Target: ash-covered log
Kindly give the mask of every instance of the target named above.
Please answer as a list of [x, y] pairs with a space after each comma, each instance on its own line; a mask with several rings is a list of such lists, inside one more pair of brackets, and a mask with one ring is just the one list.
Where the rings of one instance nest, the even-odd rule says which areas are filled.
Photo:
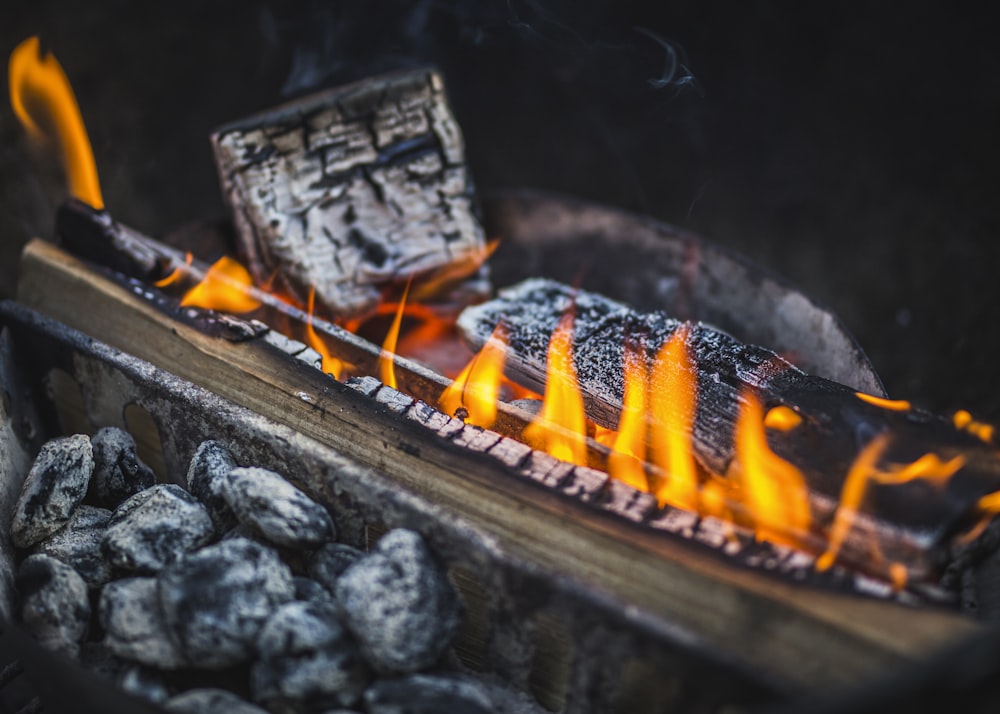
[[477, 218], [472, 185], [466, 166], [461, 132], [447, 105], [442, 77], [432, 70], [416, 70], [374, 78], [322, 93], [222, 127], [212, 137], [221, 182], [232, 211], [242, 253], [259, 284], [276, 277], [276, 285], [305, 304], [310, 289], [315, 288], [317, 302], [332, 314], [343, 317], [358, 316], [374, 308], [384, 285], [463, 264], [486, 250], [483, 230]]

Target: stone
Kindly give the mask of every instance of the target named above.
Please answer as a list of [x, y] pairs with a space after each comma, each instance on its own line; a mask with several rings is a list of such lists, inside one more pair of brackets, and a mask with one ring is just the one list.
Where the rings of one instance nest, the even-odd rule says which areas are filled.
[[349, 566], [365, 555], [361, 550], [344, 544], [336, 543], [329, 543], [323, 545], [311, 554], [307, 562], [307, 574], [326, 588], [332, 593], [337, 579]]
[[187, 691], [170, 698], [162, 705], [167, 711], [185, 714], [267, 714], [267, 711], [253, 704], [226, 690], [211, 688], [200, 688]]
[[218, 533], [222, 533], [231, 529], [237, 524], [237, 519], [225, 499], [224, 494], [225, 483], [230, 471], [237, 466], [229, 450], [218, 441], [208, 440], [200, 444], [191, 460], [187, 475], [187, 488], [206, 507]]
[[186, 554], [209, 542], [214, 534], [214, 527], [206, 508], [181, 487], [173, 484], [159, 484], [136, 494], [122, 503], [115, 511], [109, 523], [103, 544], [104, 551], [113, 565], [132, 571], [149, 574], [157, 572], [177, 562]]
[[128, 432], [116, 427], [106, 427], [101, 429], [91, 438], [94, 460], [94, 469], [91, 481], [91, 489], [102, 506], [112, 509], [131, 496], [154, 485], [156, 476], [151, 469], [137, 457], [135, 440]]
[[277, 473], [263, 468], [254, 467], [244, 468], [238, 467], [230, 471], [224, 491], [226, 500], [241, 523], [252, 527], [271, 543], [291, 549], [311, 549], [335, 538], [336, 534], [333, 522], [326, 510]]
[[37, 544], [36, 551], [53, 557], [70, 566], [93, 588], [99, 587], [112, 579], [112, 567], [102, 550], [102, 543], [112, 512], [106, 509], [80, 504], [72, 514], [68, 522], [60, 529]]
[[50, 556], [36, 553], [23, 561], [18, 571], [16, 582], [21, 604], [21, 619], [25, 627], [45, 649], [61, 652], [75, 659], [79, 654], [79, 644], [87, 634], [91, 612], [88, 587], [83, 579], [73, 568]]
[[443, 568], [436, 560], [418, 533], [403, 528], [388, 532], [370, 553], [347, 568], [336, 581], [335, 592], [346, 625], [359, 640], [366, 658], [381, 672], [412, 672], [429, 667], [436, 663], [457, 633], [462, 617], [461, 603]]
[[364, 693], [367, 714], [437, 714], [444, 712], [451, 714], [493, 714], [494, 708], [489, 697], [479, 684], [469, 679], [446, 676], [418, 674], [405, 677], [379, 680]]
[[247, 661], [251, 657], [259, 631], [275, 608], [291, 600], [295, 594], [291, 572], [274, 550], [245, 538], [235, 538], [208, 546], [163, 570], [158, 577], [160, 604], [168, 628], [186, 659], [194, 666], [217, 669]]
[[119, 688], [128, 694], [153, 703], [162, 703], [169, 697], [169, 690], [165, 678], [159, 671], [136, 664], [131, 664], [125, 666], [119, 674], [116, 683]]
[[295, 576], [293, 579], [294, 593], [294, 600], [304, 602], [311, 602], [329, 609], [336, 611], [337, 607], [336, 601], [331, 591], [315, 580], [301, 576]]
[[271, 712], [318, 711], [335, 707], [349, 706], [359, 701], [369, 679], [368, 670], [357, 645], [331, 609], [309, 602], [293, 602], [283, 606], [268, 620], [257, 641], [258, 658], [251, 670], [251, 688], [254, 700], [262, 704]]
[[73, 436], [54, 439], [43, 445], [26, 478], [14, 510], [11, 528], [11, 535], [15, 545], [22, 548], [29, 548], [61, 528], [68, 522], [73, 512], [86, 495], [94, 465], [93, 454], [89, 438], [81, 433]]
[[105, 632], [105, 643], [109, 650], [121, 658], [166, 670], [178, 669], [185, 664], [184, 658], [170, 636], [160, 610], [157, 581], [152, 577], [135, 577], [114, 581], [104, 587], [101, 593], [98, 610], [100, 623]]

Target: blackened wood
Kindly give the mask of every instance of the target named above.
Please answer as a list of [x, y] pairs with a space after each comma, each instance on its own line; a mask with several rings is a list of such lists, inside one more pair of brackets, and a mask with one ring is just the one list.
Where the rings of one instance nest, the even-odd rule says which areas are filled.
[[[805, 472], [818, 533], [828, 530], [849, 466], [870, 437], [883, 432], [892, 435], [885, 461], [908, 464], [929, 451], [946, 460], [961, 455], [966, 464], [941, 491], [917, 480], [903, 485], [873, 486], [867, 509], [857, 521], [842, 556], [847, 560], [869, 561], [873, 542], [885, 560], [903, 562], [913, 577], [924, 578], [945, 564], [948, 537], [975, 517], [974, 506], [981, 496], [1000, 489], [1000, 463], [992, 446], [954, 427], [950, 422], [915, 409], [892, 410], [866, 402], [846, 386], [803, 373], [766, 348], [744, 344], [711, 326], [694, 324], [686, 344], [695, 363], [698, 395], [692, 442], [696, 456], [707, 470], [724, 476], [740, 466], [735, 461], [734, 430], [746, 393], [752, 393], [768, 408], [784, 404], [804, 418], [801, 426], [786, 432], [769, 434], [772, 449]], [[474, 348], [481, 347], [501, 320], [506, 326], [509, 343], [507, 370], [511, 377], [538, 391], [544, 391], [547, 342], [564, 312], [575, 304], [574, 343], [576, 368], [589, 417], [605, 427], [616, 428], [623, 397], [622, 351], [627, 337], [644, 340], [651, 366], [659, 348], [682, 323], [661, 312], [641, 313], [594, 293], [578, 291], [555, 281], [534, 278], [501, 291], [497, 299], [464, 310], [458, 326]]]
[[221, 182], [233, 216], [242, 253], [260, 284], [276, 276], [277, 286], [303, 303], [314, 286], [318, 303], [335, 316], [357, 316], [375, 308], [384, 285], [441, 269], [485, 249], [484, 233], [476, 215], [472, 185], [465, 163], [462, 134], [447, 104], [442, 77], [433, 70], [416, 70], [375, 78], [315, 95], [220, 128], [211, 138]]

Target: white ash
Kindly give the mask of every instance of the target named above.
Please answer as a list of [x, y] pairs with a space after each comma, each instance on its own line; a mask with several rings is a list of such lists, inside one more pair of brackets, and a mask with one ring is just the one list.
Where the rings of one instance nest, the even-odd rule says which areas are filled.
[[267, 469], [254, 467], [232, 469], [229, 473], [224, 493], [227, 502], [235, 513], [240, 523], [254, 528], [267, 540], [277, 545], [295, 549], [307, 549], [314, 548], [336, 537], [335, 527], [327, 511], [280, 475]]
[[71, 567], [47, 555], [37, 554], [24, 559], [18, 571], [16, 584], [21, 600], [20, 616], [23, 624], [41, 646], [49, 650], [60, 652], [74, 658], [78, 657], [80, 644], [87, 635], [91, 611], [87, 584]]
[[291, 572], [274, 550], [247, 539], [237, 538], [208, 546], [161, 572], [158, 579], [161, 608], [170, 631], [176, 638], [181, 650], [194, 667], [221, 668], [250, 660], [259, 630], [275, 608], [291, 600], [295, 594]]
[[112, 512], [106, 509], [81, 504], [75, 510], [66, 524], [60, 529], [40, 542], [36, 547], [35, 551], [53, 557], [74, 568], [90, 587], [97, 588], [111, 580], [113, 567], [102, 551], [102, 543]]
[[362, 558], [365, 554], [358, 549], [345, 544], [337, 543], [326, 543], [310, 555], [307, 564], [307, 574], [331, 592], [333, 592], [337, 578], [352, 564]]
[[109, 650], [121, 658], [166, 670], [176, 669], [186, 664], [183, 656], [170, 637], [160, 610], [157, 583], [154, 577], [134, 577], [109, 583], [102, 591], [98, 610], [100, 623], [105, 632], [105, 643]]
[[263, 628], [257, 641], [258, 657], [251, 670], [251, 687], [254, 700], [264, 705], [269, 711], [284, 714], [303, 710], [316, 711], [352, 705], [359, 701], [369, 679], [368, 669], [355, 642], [330, 609], [310, 602], [292, 602], [278, 609]]
[[437, 714], [444, 712], [451, 714], [492, 714], [495, 710], [489, 697], [481, 685], [469, 679], [446, 676], [418, 674], [400, 678], [379, 680], [364, 693], [367, 714]]
[[163, 703], [163, 708], [170, 712], [175, 712], [181, 714], [268, 714], [267, 710], [261, 708], [226, 690], [211, 688], [192, 689], [172, 697]]
[[187, 486], [189, 491], [202, 502], [208, 511], [216, 528], [217, 533], [222, 533], [231, 529], [237, 524], [237, 519], [225, 499], [224, 494], [225, 483], [230, 471], [237, 466], [229, 450], [218, 441], [208, 440], [200, 444], [191, 460], [187, 474]]
[[155, 476], [151, 468], [142, 462], [137, 455], [135, 441], [128, 432], [116, 427], [106, 427], [99, 430], [91, 439], [94, 461], [94, 469], [91, 481], [91, 489], [96, 495], [98, 502], [103, 506], [113, 509], [123, 501], [137, 493], [152, 486], [155, 482]]
[[412, 672], [432, 666], [438, 661], [456, 634], [462, 618], [461, 604], [442, 566], [437, 562], [419, 534], [410, 530], [396, 529], [383, 536], [373, 551], [347, 568], [336, 581], [335, 594], [341, 606], [345, 623], [358, 639], [368, 660], [381, 672]]
[[113, 565], [132, 571], [143, 573], [155, 573], [180, 560], [183, 556], [210, 541], [214, 534], [214, 527], [206, 508], [182, 488], [173, 484], [158, 484], [129, 498], [116, 509], [108, 525], [103, 547]]
[[94, 466], [93, 454], [90, 439], [85, 435], [79, 434], [52, 440], [43, 445], [26, 478], [14, 510], [11, 528], [11, 535], [15, 545], [22, 548], [31, 547], [66, 524], [86, 494]]

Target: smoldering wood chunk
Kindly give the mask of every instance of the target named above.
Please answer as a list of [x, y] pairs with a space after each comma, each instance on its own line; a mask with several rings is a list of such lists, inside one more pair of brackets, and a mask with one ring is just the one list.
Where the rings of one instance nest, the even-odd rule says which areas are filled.
[[336, 612], [313, 603], [293, 602], [280, 607], [263, 627], [257, 641], [258, 658], [252, 666], [250, 682], [254, 700], [262, 704], [271, 712], [294, 712], [306, 709], [323, 711], [334, 708], [351, 706], [358, 702], [370, 678], [368, 669], [356, 643], [336, 617]]
[[224, 712], [228, 714], [267, 714], [267, 710], [261, 708], [226, 690], [211, 688], [200, 688], [186, 691], [170, 698], [163, 703], [163, 708], [170, 712], [175, 712], [179, 714], [220, 714]]
[[362, 558], [365, 554], [358, 549], [348, 545], [339, 543], [330, 543], [322, 546], [312, 553], [307, 563], [307, 571], [310, 577], [333, 593], [338, 578], [349, 566]]
[[230, 471], [237, 466], [229, 450], [219, 442], [211, 440], [200, 443], [190, 462], [186, 480], [189, 491], [205, 506], [218, 533], [223, 533], [233, 528], [237, 523], [236, 516], [225, 499], [224, 492], [226, 481]]
[[66, 525], [39, 543], [36, 550], [59, 560], [74, 568], [90, 587], [99, 587], [112, 579], [112, 566], [102, 550], [102, 543], [112, 512], [106, 509], [84, 505], [80, 505], [73, 513]]
[[226, 500], [240, 522], [256, 531], [268, 541], [287, 548], [302, 549], [314, 548], [336, 537], [335, 526], [327, 510], [275, 472], [260, 467], [239, 467], [229, 471], [224, 490]]
[[103, 547], [113, 565], [132, 571], [143, 573], [154, 573], [182, 559], [184, 555], [209, 542], [215, 533], [212, 521], [205, 507], [186, 491], [175, 484], [159, 484], [130, 497], [116, 509], [107, 527]]
[[417, 70], [371, 79], [303, 99], [219, 129], [212, 138], [220, 179], [234, 218], [241, 249], [256, 279], [262, 282], [277, 274], [278, 286], [305, 304], [310, 288], [315, 286], [317, 302], [337, 316], [361, 315], [376, 305], [383, 285], [439, 269], [485, 250], [484, 234], [476, 215], [472, 184], [466, 168], [462, 135], [447, 105], [442, 78], [432, 70]]
[[135, 440], [129, 432], [115, 427], [106, 427], [99, 430], [91, 439], [94, 458], [94, 469], [91, 481], [91, 489], [96, 492], [97, 499], [102, 506], [113, 509], [122, 502], [136, 493], [152, 486], [155, 482], [154, 472], [137, 457]]
[[26, 478], [14, 510], [11, 528], [11, 534], [14, 544], [23, 548], [31, 547], [47, 536], [62, 528], [69, 520], [74, 510], [85, 497], [94, 467], [94, 460], [90, 439], [85, 435], [80, 434], [52, 440], [43, 445]]
[[166, 623], [185, 657], [192, 665], [212, 669], [223, 668], [250, 660], [260, 630], [275, 608], [291, 600], [295, 594], [291, 572], [274, 550], [246, 539], [236, 538], [205, 547], [163, 571], [158, 576], [160, 604]]
[[157, 583], [155, 577], [135, 577], [115, 581], [105, 586], [101, 593], [98, 612], [101, 625], [105, 631], [105, 643], [111, 652], [121, 658], [166, 670], [173, 670], [185, 665], [185, 660], [169, 633], [160, 609]]
[[417, 532], [397, 528], [383, 536], [372, 551], [349, 567], [337, 579], [335, 593], [342, 610], [344, 621], [360, 642], [366, 658], [380, 671], [397, 672], [412, 672], [432, 666], [442, 655], [456, 634], [462, 618], [461, 604], [445, 572]]
[[496, 711], [490, 698], [480, 683], [471, 679], [442, 675], [417, 674], [406, 677], [380, 680], [372, 685], [365, 693], [366, 711], [370, 714], [436, 714], [443, 711], [452, 714], [487, 714]]
[[25, 627], [45, 649], [60, 652], [74, 658], [79, 655], [79, 644], [87, 634], [91, 611], [87, 584], [78, 573], [69, 566], [45, 554], [35, 554], [25, 559], [18, 570], [16, 582], [21, 601], [21, 619]]

